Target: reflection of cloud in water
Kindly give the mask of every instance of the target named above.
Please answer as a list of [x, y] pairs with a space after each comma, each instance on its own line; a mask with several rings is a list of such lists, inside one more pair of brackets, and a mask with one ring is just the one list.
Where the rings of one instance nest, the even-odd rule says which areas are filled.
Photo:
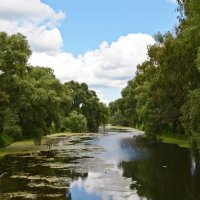
[[131, 132], [127, 133], [119, 134], [114, 133], [109, 135], [106, 135], [91, 142], [92, 145], [98, 145], [102, 147], [105, 151], [103, 153], [96, 155], [99, 158], [108, 162], [108, 163], [112, 163], [115, 164], [116, 162], [119, 163], [122, 161], [126, 161], [141, 160], [147, 159], [149, 156], [149, 152], [146, 147], [146, 141], [143, 141], [143, 137], [137, 137], [139, 133], [135, 132]]
[[191, 175], [194, 176], [196, 169], [196, 163], [194, 158], [192, 154], [190, 155], [191, 157]]
[[[126, 178], [122, 178], [121, 174], [116, 171], [108, 171], [110, 172], [100, 173], [90, 172], [89, 171], [88, 176], [85, 180], [80, 178], [72, 183], [70, 187], [70, 190], [72, 194], [72, 199], [75, 200], [77, 199], [73, 197], [75, 197], [80, 198], [76, 195], [81, 192], [81, 200], [82, 199], [89, 199], [88, 195], [94, 195], [98, 198], [93, 198], [91, 199], [108, 200], [140, 200], [145, 199], [147, 198], [142, 198], [138, 196], [136, 191], [132, 190], [130, 190], [131, 179]], [[85, 198], [84, 197], [84, 192], [85, 194]]]
[[[72, 198], [72, 200], [134, 200], [145, 200], [145, 198], [138, 196], [137, 191], [129, 189], [132, 182], [131, 178], [127, 178], [123, 177], [123, 169], [119, 165], [120, 161], [125, 161], [136, 160], [139, 154], [141, 155], [145, 152], [139, 152], [140, 148], [132, 148], [135, 146], [127, 141], [134, 141], [133, 136], [138, 135], [137, 133], [130, 133], [117, 134], [115, 133], [103, 136], [88, 143], [92, 145], [99, 146], [105, 151], [96, 153], [94, 157], [98, 158], [92, 165], [92, 170], [88, 170], [89, 172], [87, 178], [80, 178], [72, 182], [70, 186], [70, 190]], [[85, 167], [91, 164], [86, 162]]]

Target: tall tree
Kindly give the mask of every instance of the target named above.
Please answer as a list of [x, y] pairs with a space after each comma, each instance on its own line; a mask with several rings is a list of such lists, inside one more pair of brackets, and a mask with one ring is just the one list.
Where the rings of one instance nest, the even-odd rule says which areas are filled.
[[107, 121], [107, 109], [105, 105], [101, 103], [96, 94], [93, 90], [89, 90], [87, 84], [83, 83], [79, 83], [74, 81], [72, 81], [65, 83], [65, 84], [71, 93], [73, 102], [72, 105], [72, 109], [82, 114], [86, 117], [87, 121], [87, 127], [89, 131], [97, 131], [100, 125], [104, 125]]

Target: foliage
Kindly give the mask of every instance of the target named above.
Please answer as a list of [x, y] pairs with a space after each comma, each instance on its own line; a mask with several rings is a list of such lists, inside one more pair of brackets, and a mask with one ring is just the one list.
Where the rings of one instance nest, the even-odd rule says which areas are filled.
[[87, 121], [87, 129], [90, 131], [98, 131], [98, 129], [100, 125], [104, 125], [107, 123], [108, 119], [108, 110], [106, 105], [102, 103], [101, 103], [96, 94], [93, 90], [89, 90], [87, 85], [84, 83], [80, 83], [73, 81], [69, 81], [71, 82], [66, 82], [65, 85], [69, 90], [71, 92], [72, 98], [72, 110], [74, 110], [84, 115]]
[[6, 110], [4, 118], [3, 131], [4, 134], [9, 135], [13, 137], [15, 137], [21, 134], [21, 128], [18, 124], [19, 120], [19, 116], [15, 113], [17, 112], [12, 111], [8, 109], [9, 110]]
[[183, 118], [182, 116], [183, 125], [187, 134], [191, 136], [191, 146], [195, 155], [195, 156], [200, 158], [200, 117], [200, 89], [195, 89], [189, 93], [187, 101], [185, 103], [182, 108]]
[[87, 120], [83, 114], [79, 114], [75, 111], [74, 111], [70, 113], [69, 117], [64, 118], [62, 123], [62, 127], [63, 131], [69, 130], [73, 132], [78, 132], [82, 133], [83, 132], [87, 132]]
[[186, 133], [190, 135], [194, 133], [198, 133], [200, 134], [200, 98], [200, 89], [195, 89], [189, 93], [188, 98], [184, 105], [182, 109], [183, 115], [182, 122], [183, 120], [183, 125], [186, 131]]
[[9, 145], [14, 141], [13, 138], [12, 138], [6, 134], [0, 134], [0, 147], [5, 147]]
[[28, 64], [28, 60], [31, 54], [31, 50], [25, 37], [20, 34], [15, 34], [10, 36], [4, 32], [0, 32], [0, 114], [0, 147], [10, 144], [14, 140], [26, 138], [33, 138], [35, 143], [36, 144], [40, 145], [42, 136], [61, 130], [63, 123], [63, 119], [68, 119], [68, 124], [66, 128], [70, 128], [72, 131], [79, 132], [87, 131], [87, 129], [91, 131], [97, 131], [99, 126], [107, 123], [107, 107], [100, 102], [94, 91], [88, 89], [87, 84], [83, 83], [80, 84], [73, 81], [63, 84], [56, 78], [52, 69], [44, 67], [33, 67]]
[[200, 5], [198, 0], [192, 0], [186, 1], [182, 0], [178, 0], [179, 24], [175, 27], [175, 32], [159, 33], [155, 35], [155, 44], [148, 47], [148, 59], [143, 63], [137, 66], [137, 71], [135, 76], [122, 91], [122, 98], [110, 103], [109, 107], [110, 111], [110, 119], [113, 124], [125, 125], [137, 127], [143, 129], [148, 137], [155, 139], [164, 133], [172, 136], [177, 135], [181, 136], [186, 134], [191, 137], [191, 143], [194, 151], [200, 155], [200, 127], [199, 123], [200, 119], [200, 38]]
[[110, 103], [109, 106], [110, 110], [109, 108], [110, 123], [113, 125], [116, 125], [127, 126], [128, 124], [127, 120], [124, 115], [125, 112], [124, 112], [122, 99], [118, 99], [115, 101]]
[[193, 133], [193, 135], [191, 137], [190, 144], [191, 142], [191, 147], [193, 151], [193, 153], [195, 157], [197, 163], [199, 164], [200, 162], [200, 134], [198, 133]]

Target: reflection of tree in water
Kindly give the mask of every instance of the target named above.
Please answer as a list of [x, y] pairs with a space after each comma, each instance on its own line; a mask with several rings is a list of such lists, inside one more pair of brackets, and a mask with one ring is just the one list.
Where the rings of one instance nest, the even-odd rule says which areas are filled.
[[[200, 199], [200, 169], [196, 169], [195, 173], [192, 176], [191, 169], [191, 156], [189, 151], [185, 149], [181, 149], [174, 145], [163, 144], [159, 143], [148, 144], [148, 149], [151, 156], [147, 159], [135, 159], [135, 161], [125, 162], [124, 161], [119, 164], [119, 167], [123, 169], [123, 176], [126, 177], [132, 178], [132, 183], [130, 187], [137, 190], [139, 196], [154, 200], [191, 200], [196, 200]], [[136, 145], [136, 143], [133, 144]]]
[[66, 193], [66, 200], [72, 200], [71, 194], [68, 190]]
[[[71, 200], [71, 196], [66, 190], [70, 185], [70, 181], [76, 180], [80, 177], [85, 178], [89, 174], [85, 173], [79, 173], [69, 168], [62, 167], [56, 166], [57, 164], [65, 166], [65, 163], [68, 164], [75, 161], [78, 158], [62, 157], [56, 156], [56, 151], [52, 150], [53, 151], [42, 151], [35, 155], [26, 154], [18, 156], [14, 155], [5, 156], [1, 160], [0, 171], [0, 175], [2, 175], [0, 182], [0, 193], [3, 195], [7, 193], [14, 194], [14, 193], [33, 194], [37, 196], [37, 199], [49, 199], [60, 200], [64, 199]], [[8, 197], [2, 198], [0, 194], [0, 198], [1, 199], [9, 199]], [[50, 159], [54, 157], [54, 160]], [[18, 196], [16, 198], [22, 198]]]

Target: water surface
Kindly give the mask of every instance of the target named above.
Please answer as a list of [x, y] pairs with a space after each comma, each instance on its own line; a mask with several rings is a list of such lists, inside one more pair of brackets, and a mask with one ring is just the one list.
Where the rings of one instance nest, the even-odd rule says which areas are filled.
[[0, 199], [27, 199], [84, 200], [167, 200], [196, 200], [200, 199], [200, 169], [195, 164], [189, 150], [172, 145], [160, 143], [152, 143], [139, 136], [137, 131], [128, 132], [124, 130], [111, 130], [107, 133], [91, 134], [67, 136], [68, 135], [62, 135], [49, 141], [51, 145], [47, 144], [48, 150], [0, 157]]

